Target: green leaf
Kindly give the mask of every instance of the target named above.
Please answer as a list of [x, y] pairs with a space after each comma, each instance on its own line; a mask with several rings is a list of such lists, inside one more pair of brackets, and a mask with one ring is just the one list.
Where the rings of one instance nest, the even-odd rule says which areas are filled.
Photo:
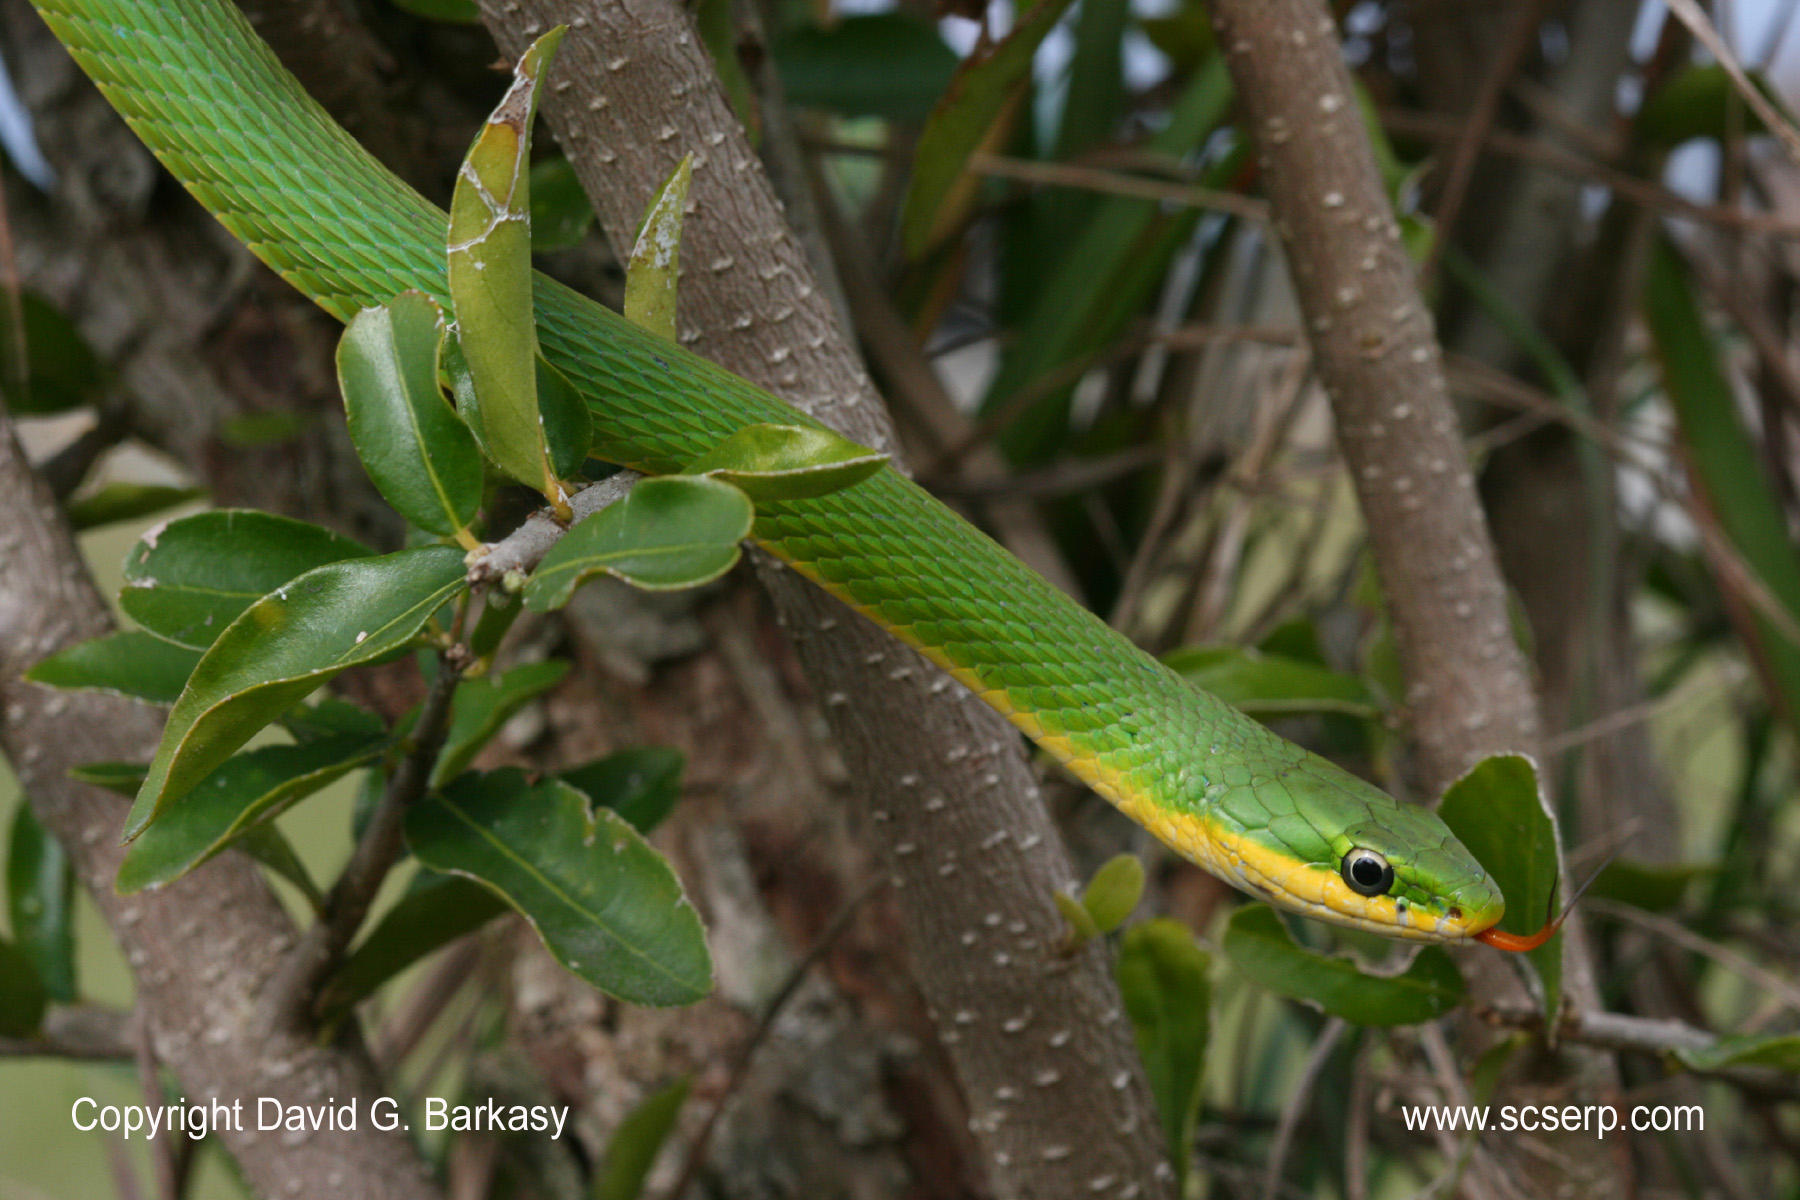
[[1198, 1117], [1210, 1025], [1210, 959], [1195, 943], [1192, 934], [1182, 923], [1165, 917], [1139, 923], [1124, 933], [1115, 970], [1124, 1003], [1164, 1128], [1170, 1157], [1183, 1178], [1190, 1164], [1193, 1134]]
[[477, 24], [480, 20], [480, 10], [473, 0], [392, 0], [396, 7], [420, 17], [455, 24]]
[[0, 1036], [27, 1038], [38, 1033], [47, 1003], [46, 989], [32, 958], [11, 942], [0, 938]]
[[613, 810], [642, 834], [649, 834], [668, 814], [680, 798], [685, 756], [678, 748], [659, 746], [646, 746], [627, 749], [559, 774], [558, 778], [582, 791], [595, 804]]
[[[1746, 104], [1724, 67], [1716, 62], [1688, 65], [1671, 75], [1644, 101], [1635, 118], [1635, 135], [1645, 146], [1667, 151], [1686, 141], [1698, 138], [1724, 139], [1768, 132], [1760, 116]], [[1785, 103], [1760, 71], [1748, 70], [1748, 78], [1779, 111], [1786, 111]]]
[[[0, 389], [7, 407], [14, 416], [55, 414], [98, 402], [110, 381], [107, 369], [71, 321], [41, 295], [26, 290], [19, 295], [22, 303], [15, 316], [9, 297], [0, 291]], [[16, 357], [22, 332], [25, 361]]]
[[340, 672], [405, 647], [439, 608], [467, 584], [462, 551], [433, 545], [371, 559], [356, 559], [322, 566], [292, 581], [245, 610], [207, 651], [172, 710], [159, 747], [127, 820], [126, 840], [139, 836], [149, 822], [223, 763], [255, 733]]
[[[1498, 928], [1521, 936], [1535, 933], [1555, 912], [1559, 862], [1556, 830], [1540, 788], [1535, 765], [1527, 756], [1511, 754], [1486, 757], [1447, 789], [1438, 811], [1440, 817], [1500, 887], [1507, 908]], [[1560, 1003], [1562, 933], [1528, 954], [1543, 984], [1551, 1019]]]
[[8, 906], [12, 932], [20, 952], [30, 959], [49, 999], [66, 1004], [76, 1000], [76, 973], [73, 919], [73, 871], [60, 843], [42, 827], [28, 803], [18, 804], [9, 835], [6, 881]]
[[36, 664], [25, 676], [28, 681], [67, 690], [92, 690], [139, 698], [155, 704], [172, 704], [202, 657], [198, 651], [174, 644], [141, 631], [123, 631], [78, 643]]
[[422, 871], [411, 888], [382, 918], [345, 961], [323, 990], [319, 1003], [321, 1027], [329, 1028], [341, 1021], [351, 1008], [416, 961], [472, 931], [506, 910], [506, 903], [487, 887], [467, 879]]
[[96, 492], [76, 497], [66, 505], [66, 514], [72, 527], [79, 532], [115, 523], [140, 519], [206, 497], [206, 489], [120, 482], [107, 485]]
[[261, 823], [246, 829], [236, 840], [236, 847], [280, 877], [286, 879], [301, 891], [316, 913], [323, 910], [325, 899], [292, 845], [274, 823]]
[[1070, 926], [1070, 945], [1077, 946], [1102, 936], [1102, 932], [1082, 901], [1065, 892], [1055, 891], [1051, 894], [1056, 906]]
[[566, 28], [559, 26], [537, 40], [518, 61], [512, 84], [473, 145], [456, 180], [449, 221], [448, 280], [461, 347], [477, 403], [472, 424], [480, 431], [482, 445], [503, 473], [548, 495], [560, 494], [540, 419], [535, 365], [538, 349], [533, 308], [529, 219], [529, 176], [530, 136], [542, 81]]
[[684, 211], [692, 177], [693, 154], [687, 154], [649, 204], [627, 266], [623, 312], [627, 320], [670, 341], [676, 340], [677, 292], [680, 244]]
[[1192, 646], [1164, 655], [1164, 662], [1191, 683], [1259, 720], [1306, 714], [1335, 713], [1376, 720], [1382, 713], [1376, 696], [1361, 679], [1316, 664], [1237, 646]]
[[148, 765], [119, 762], [94, 762], [70, 768], [68, 774], [73, 779], [109, 790], [129, 798], [133, 798], [141, 787], [148, 770]]
[[1465, 985], [1453, 962], [1441, 948], [1426, 945], [1405, 973], [1394, 977], [1366, 974], [1347, 958], [1321, 956], [1296, 945], [1272, 907], [1251, 903], [1233, 914], [1224, 939], [1224, 950], [1235, 966], [1251, 979], [1274, 993], [1313, 1004], [1354, 1024], [1382, 1027], [1415, 1024], [1435, 1019], [1459, 1005], [1465, 997]]
[[432, 772], [431, 786], [438, 787], [462, 772], [501, 728], [531, 700], [556, 685], [568, 673], [569, 663], [564, 660], [549, 660], [517, 666], [502, 674], [460, 682], [453, 697], [451, 721], [444, 748]]
[[236, 415], [225, 420], [219, 427], [218, 434], [221, 441], [230, 446], [249, 449], [274, 447], [291, 442], [304, 435], [314, 422], [313, 414], [287, 409], [274, 409]]
[[620, 1121], [611, 1138], [593, 1179], [590, 1192], [590, 1200], [635, 1200], [643, 1194], [645, 1182], [662, 1147], [673, 1130], [691, 1088], [691, 1078], [685, 1076], [648, 1096]]
[[297, 705], [282, 716], [281, 723], [298, 744], [307, 744], [321, 740], [346, 736], [379, 737], [387, 732], [387, 724], [379, 715], [340, 697], [325, 695], [313, 703]]
[[1625, 859], [1616, 859], [1605, 867], [1590, 886], [1588, 894], [1626, 904], [1651, 912], [1668, 912], [1681, 906], [1695, 880], [1718, 876], [1720, 868], [1714, 865], [1644, 863]]
[[1140, 18], [1138, 24], [1154, 46], [1170, 59], [1177, 73], [1185, 73], [1194, 69], [1214, 51], [1216, 45], [1207, 9], [1199, 0], [1186, 0], [1174, 13], [1166, 16]]
[[1714, 1045], [1700, 1049], [1682, 1049], [1674, 1051], [1674, 1057], [1689, 1069], [1713, 1071], [1729, 1068], [1768, 1068], [1790, 1074], [1800, 1073], [1800, 1035], [1782, 1034], [1778, 1035], [1736, 1036], [1720, 1038]]
[[965, 59], [927, 119], [916, 145], [911, 186], [905, 201], [901, 218], [904, 247], [916, 259], [959, 224], [973, 196], [972, 182], [963, 182], [967, 161], [1024, 92], [1035, 51], [1066, 10], [1071, 0], [1039, 0], [1016, 22], [1010, 33], [986, 53]]
[[665, 590], [695, 586], [723, 575], [739, 558], [741, 540], [748, 536], [754, 514], [750, 499], [732, 485], [705, 477], [673, 476], [641, 479], [626, 497], [581, 521], [549, 551], [523, 591], [527, 608], [540, 613], [563, 606], [581, 583], [594, 575], [608, 573], [647, 590]]
[[369, 547], [315, 525], [251, 510], [216, 510], [177, 519], [146, 533], [126, 556], [120, 604], [125, 613], [154, 635], [202, 651], [251, 604], [307, 571], [326, 564], [371, 555]]
[[529, 179], [531, 241], [533, 252], [548, 252], [573, 248], [584, 241], [595, 219], [596, 215], [569, 160], [561, 155], [551, 155], [531, 166]]
[[[1702, 503], [1741, 558], [1791, 621], [1800, 621], [1800, 563], [1785, 512], [1765, 468], [1765, 459], [1739, 417], [1736, 394], [1728, 379], [1679, 254], [1666, 239], [1659, 239], [1652, 252], [1645, 282], [1644, 315], [1662, 372], [1664, 390], [1675, 413], [1687, 471]], [[1770, 692], [1769, 701], [1795, 731], [1800, 731], [1800, 647], [1748, 600], [1730, 578], [1716, 571], [1725, 590], [1739, 594], [1733, 617], [1754, 659], [1764, 668], [1756, 674]]]
[[742, 429], [686, 467], [684, 475], [711, 476], [732, 484], [755, 501], [781, 501], [816, 498], [856, 484], [879, 471], [891, 456], [857, 444], [829, 430], [800, 426], [757, 424]]
[[712, 966], [700, 921], [667, 862], [623, 819], [605, 808], [590, 811], [587, 799], [576, 789], [554, 778], [530, 786], [521, 770], [506, 769], [483, 775], [467, 774], [413, 808], [406, 818], [406, 837], [419, 861], [433, 869], [474, 878], [497, 891], [532, 923], [553, 955], [579, 977], [626, 1002], [655, 1006], [687, 1005], [705, 997], [712, 988]]
[[262, 822], [269, 821], [303, 798], [320, 790], [349, 772], [377, 761], [389, 745], [386, 736], [351, 735], [316, 740], [302, 745], [271, 745], [240, 753], [228, 759], [165, 810], [130, 844], [114, 884], [121, 895], [170, 882], [205, 862]]
[[535, 363], [539, 405], [552, 466], [560, 478], [578, 475], [586, 461], [592, 438], [592, 417], [586, 401], [565, 375], [539, 355]]
[[839, 17], [830, 27], [804, 26], [789, 33], [774, 46], [774, 56], [789, 102], [797, 106], [824, 109], [842, 117], [874, 117], [912, 123], [923, 121], [952, 80], [960, 61], [931, 24], [912, 12], [893, 12]]
[[1137, 855], [1122, 853], [1109, 860], [1096, 871], [1083, 893], [1082, 903], [1100, 934], [1109, 933], [1119, 928], [1137, 907], [1145, 886], [1145, 871]]
[[422, 293], [407, 290], [382, 307], [364, 309], [350, 321], [337, 347], [336, 364], [351, 437], [363, 465], [383, 497], [410, 523], [438, 536], [453, 537], [465, 530], [479, 511], [483, 490], [483, 463], [474, 437], [445, 400], [439, 384], [439, 358], [443, 338], [442, 315], [435, 301]]
[[752, 149], [760, 149], [761, 115], [756, 91], [739, 53], [738, 34], [732, 0], [699, 0], [692, 8], [696, 30], [710, 55], [733, 112], [743, 127]]

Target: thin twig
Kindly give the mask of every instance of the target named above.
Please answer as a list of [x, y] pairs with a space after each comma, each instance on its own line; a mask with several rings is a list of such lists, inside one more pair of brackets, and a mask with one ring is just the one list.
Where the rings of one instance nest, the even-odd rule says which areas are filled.
[[1745, 73], [1736, 56], [1725, 42], [1696, 0], [1667, 0], [1668, 11], [1685, 25], [1694, 36], [1716, 58], [1748, 105], [1763, 122], [1768, 131], [1778, 139], [1796, 163], [1800, 163], [1800, 132], [1786, 116], [1778, 110]]
[[302, 1025], [310, 1021], [315, 1000], [365, 919], [385, 878], [404, 850], [403, 820], [408, 809], [425, 796], [433, 769], [448, 732], [453, 697], [466, 664], [466, 647], [454, 645], [438, 655], [438, 670], [419, 713], [404, 754], [343, 871], [328, 893], [320, 918], [308, 928], [270, 983], [262, 1009], [272, 1024]]
[[[145, 1106], [161, 1109], [166, 1103], [152, 1041], [152, 1033], [147, 1012], [141, 1008], [137, 1012], [135, 1024], [135, 1057], [138, 1081]], [[182, 1191], [179, 1166], [175, 1154], [175, 1139], [170, 1137], [151, 1140], [149, 1145], [153, 1183], [158, 1200], [179, 1200]]]
[[78, 1005], [53, 1007], [47, 1014], [39, 1034], [28, 1038], [0, 1038], [0, 1058], [42, 1057], [94, 1061], [122, 1061], [131, 1059], [136, 1053], [133, 1029], [134, 1019], [131, 1013], [94, 1006]]
[[569, 503], [574, 517], [567, 525], [558, 521], [548, 508], [535, 512], [508, 536], [475, 552], [468, 576], [470, 583], [476, 585], [500, 582], [509, 572], [527, 573], [537, 565], [573, 524], [623, 498], [642, 476], [635, 471], [623, 470], [573, 495]]
[[1668, 919], [1634, 907], [1593, 897], [1587, 903], [1591, 912], [1639, 926], [1712, 961], [1760, 987], [1772, 996], [1779, 997], [1791, 1010], [1800, 1011], [1800, 985], [1784, 979], [1745, 957]]
[[1270, 1151], [1262, 1191], [1263, 1200], [1278, 1200], [1287, 1157], [1302, 1114], [1312, 1097], [1314, 1088], [1348, 1026], [1346, 1021], [1336, 1016], [1328, 1018], [1321, 1030], [1282, 1111]]
[[1547, 0], [1526, 0], [1514, 17], [1505, 39], [1492, 62], [1457, 141], [1436, 213], [1437, 231], [1420, 275], [1431, 279], [1460, 214], [1486, 134], [1491, 130], [1507, 85], [1533, 41], [1547, 7]]
[[777, 1018], [810, 972], [847, 928], [864, 903], [873, 895], [886, 880], [878, 875], [842, 906], [802, 958], [794, 967], [769, 1004], [751, 1035], [738, 1050], [723, 1090], [691, 1143], [680, 1175], [665, 1196], [665, 1200], [681, 1200], [701, 1169], [713, 1131], [725, 1109], [744, 1081], [756, 1052], [771, 1033]]
[[1023, 182], [1066, 187], [1224, 212], [1264, 224], [1271, 218], [1267, 203], [1236, 193], [1186, 184], [1162, 182], [1095, 168], [1065, 163], [1050, 163], [1010, 158], [977, 152], [969, 158], [969, 170], [973, 173]]

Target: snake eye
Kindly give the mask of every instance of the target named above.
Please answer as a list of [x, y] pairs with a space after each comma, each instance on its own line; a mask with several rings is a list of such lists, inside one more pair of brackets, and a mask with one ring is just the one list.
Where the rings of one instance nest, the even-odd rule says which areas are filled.
[[1351, 850], [1342, 861], [1340, 872], [1345, 883], [1358, 894], [1371, 897], [1385, 894], [1393, 884], [1395, 876], [1394, 871], [1383, 856], [1369, 849], [1357, 848]]

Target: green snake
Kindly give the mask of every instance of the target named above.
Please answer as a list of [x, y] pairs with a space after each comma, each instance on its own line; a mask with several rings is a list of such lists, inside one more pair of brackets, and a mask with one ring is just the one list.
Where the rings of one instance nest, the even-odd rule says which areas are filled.
[[[1404, 804], [1190, 685], [1057, 590], [923, 490], [891, 470], [817, 500], [759, 504], [753, 538], [776, 556], [936, 662], [1086, 783], [1180, 854], [1243, 890], [1305, 916], [1403, 939], [1519, 946], [1493, 928], [1504, 912], [1501, 891], [1440, 819], [1423, 808]], [[228, 0], [36, 0], [47, 23], [156, 156], [228, 229], [289, 282], [341, 321], [413, 288], [446, 304], [446, 215], [383, 168], [309, 98]], [[769, 394], [540, 275], [534, 291], [541, 350], [581, 391], [594, 413], [594, 456], [652, 474], [675, 472], [748, 424], [817, 424]]]

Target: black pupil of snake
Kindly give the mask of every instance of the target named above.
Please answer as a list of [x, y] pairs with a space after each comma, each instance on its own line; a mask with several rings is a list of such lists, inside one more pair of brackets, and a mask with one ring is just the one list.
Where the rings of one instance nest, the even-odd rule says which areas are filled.
[[1372, 896], [1385, 893], [1393, 881], [1392, 869], [1379, 855], [1368, 851], [1355, 851], [1346, 859], [1343, 876], [1353, 889], [1362, 894]]

